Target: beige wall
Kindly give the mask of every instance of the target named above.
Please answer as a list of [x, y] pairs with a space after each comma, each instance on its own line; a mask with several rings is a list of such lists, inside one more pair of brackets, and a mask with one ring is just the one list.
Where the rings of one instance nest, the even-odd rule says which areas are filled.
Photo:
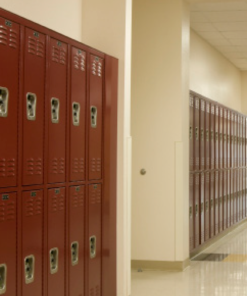
[[241, 71], [239, 70], [221, 54], [192, 30], [191, 29], [191, 34], [190, 73], [190, 89], [211, 99], [219, 102], [229, 107], [241, 112], [242, 98], [242, 80]]
[[[180, 261], [185, 259], [189, 256], [188, 245], [188, 156], [188, 139], [187, 134], [189, 101], [188, 97], [189, 83], [189, 13], [188, 6], [181, 1], [159, 0], [153, 5], [153, 0], [133, 0], [132, 87], [132, 134], [133, 140], [132, 185], [132, 260]], [[140, 175], [140, 169], [146, 168], [147, 174], [144, 176]]]

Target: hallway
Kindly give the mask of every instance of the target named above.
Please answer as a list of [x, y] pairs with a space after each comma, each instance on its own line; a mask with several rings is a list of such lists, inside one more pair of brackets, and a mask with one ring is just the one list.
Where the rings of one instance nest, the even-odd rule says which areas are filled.
[[197, 296], [201, 295], [206, 296], [210, 296], [214, 295], [221, 296], [243, 296], [247, 295], [247, 224], [245, 223], [236, 229], [192, 259], [190, 266], [183, 272], [149, 271], [138, 272], [135, 270], [132, 271], [132, 296]]

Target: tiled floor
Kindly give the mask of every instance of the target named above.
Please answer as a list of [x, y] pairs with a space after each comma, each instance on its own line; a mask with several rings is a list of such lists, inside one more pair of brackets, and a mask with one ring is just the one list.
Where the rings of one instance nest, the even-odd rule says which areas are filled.
[[[134, 270], [132, 273], [132, 296], [211, 296], [215, 295], [220, 296], [247, 296], [247, 223], [236, 229], [211, 247], [203, 252], [214, 256], [209, 258], [221, 258], [221, 260], [211, 261], [213, 260], [191, 261], [190, 266], [185, 271], [181, 272], [148, 271], [138, 272]], [[220, 254], [220, 256], [215, 256], [215, 254]], [[222, 256], [222, 254], [227, 254], [227, 256]]]

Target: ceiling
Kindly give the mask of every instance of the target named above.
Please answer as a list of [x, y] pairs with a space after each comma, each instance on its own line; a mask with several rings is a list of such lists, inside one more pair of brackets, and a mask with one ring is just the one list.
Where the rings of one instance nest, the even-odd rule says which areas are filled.
[[238, 68], [241, 70], [247, 70], [247, 0], [245, 1], [235, 1], [225, 2], [219, 1], [204, 3], [195, 3], [191, 4], [191, 28], [199, 34], [204, 39], [208, 42], [224, 55], [229, 60]]

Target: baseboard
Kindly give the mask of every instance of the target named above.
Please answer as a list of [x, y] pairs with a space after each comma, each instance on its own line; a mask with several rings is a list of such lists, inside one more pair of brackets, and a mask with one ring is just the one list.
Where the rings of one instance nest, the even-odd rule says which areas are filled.
[[139, 270], [137, 269], [146, 270], [154, 270], [173, 271], [182, 271], [190, 265], [190, 260], [189, 258], [183, 261], [159, 261], [139, 260], [133, 260], [131, 261], [131, 265], [132, 269], [134, 269]]

